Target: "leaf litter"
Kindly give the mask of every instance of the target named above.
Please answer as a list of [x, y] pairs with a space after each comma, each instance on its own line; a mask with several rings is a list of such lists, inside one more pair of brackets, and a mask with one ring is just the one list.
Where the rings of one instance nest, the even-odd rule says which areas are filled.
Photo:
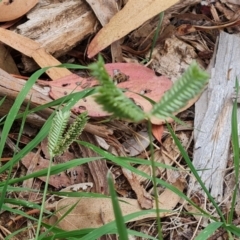
[[[114, 1], [109, 1], [114, 8], [101, 9], [102, 0], [98, 0], [94, 10], [95, 16], [90, 7], [80, 0], [79, 6], [88, 14], [88, 21], [92, 24], [80, 30], [80, 34], [72, 41], [68, 38], [72, 35], [66, 32], [63, 39], [54, 37], [54, 27], [45, 28], [39, 35], [43, 39], [37, 38], [34, 29], [34, 20], [38, 11], [52, 11], [59, 8], [61, 4], [56, 1], [48, 6], [45, 1], [41, 1], [27, 16], [29, 20], [24, 24], [17, 22], [18, 28], [16, 32], [0, 28], [0, 41], [23, 54], [21, 68], [16, 68], [21, 74], [37, 69], [31, 58], [41, 67], [57, 65], [71, 57], [76, 61], [85, 65], [93, 61], [85, 57], [85, 51], [91, 58], [101, 50], [111, 45], [111, 55], [106, 49], [102, 52], [106, 59], [112, 58], [112, 62], [105, 65], [109, 75], [116, 80], [119, 87], [126, 90], [126, 95], [146, 112], [151, 109], [151, 104], [137, 94], [143, 94], [154, 101], [159, 101], [164, 93], [172, 86], [172, 81], [179, 77], [194, 58], [204, 69], [211, 59], [219, 29], [224, 28], [231, 32], [239, 32], [239, 18], [236, 17], [239, 12], [239, 8], [234, 1], [213, 1], [204, 5], [201, 1], [170, 1], [166, 5], [160, 0], [143, 2], [129, 0], [123, 9]], [[49, 189], [58, 190], [63, 189], [75, 191], [89, 191], [102, 193], [101, 188], [107, 189], [106, 184], [102, 178], [98, 178], [100, 172], [98, 168], [103, 169], [103, 174], [110, 168], [115, 181], [115, 186], [118, 193], [123, 214], [127, 214], [145, 209], [150, 209], [155, 207], [152, 195], [152, 185], [150, 181], [125, 169], [111, 165], [104, 160], [99, 160], [100, 165], [80, 166], [58, 175], [50, 177]], [[100, 121], [109, 117], [109, 113], [104, 112], [95, 102], [93, 97], [88, 97], [76, 105], [72, 110], [75, 114], [88, 110], [92, 125], [106, 125], [112, 134], [103, 134], [106, 149], [110, 152], [115, 149], [113, 154], [123, 156], [136, 156], [146, 159], [150, 158], [148, 146], [149, 140], [146, 135], [139, 137], [146, 130], [143, 122], [136, 127], [125, 121], [117, 120], [114, 126], [114, 120], [104, 124]], [[115, 219], [109, 198], [79, 198], [67, 198], [56, 202], [57, 217], [62, 217], [66, 210], [63, 206], [69, 207], [76, 203], [76, 207], [58, 224], [62, 229], [71, 230], [95, 227], [99, 227]], [[183, 192], [186, 187], [188, 174], [185, 170], [185, 165], [168, 132], [160, 120], [152, 119], [154, 125], [153, 134], [157, 140], [153, 142], [155, 147], [154, 158], [156, 162], [177, 167], [183, 171], [169, 169], [157, 168], [156, 176], [167, 181]], [[177, 216], [172, 210], [181, 204], [190, 212], [194, 211], [173, 192], [158, 185], [160, 207], [171, 211], [162, 213], [161, 217], [165, 217], [163, 223], [163, 230], [164, 236], [174, 238], [193, 236], [197, 223], [190, 224], [190, 218], [183, 215]], [[39, 80], [37, 84], [50, 86], [48, 93], [52, 99], [57, 99], [66, 95], [73, 91], [79, 91], [98, 85], [98, 81], [90, 76], [81, 77], [66, 69], [54, 68], [47, 71], [48, 76], [54, 81]], [[40, 150], [35, 153], [31, 152], [20, 161], [30, 173], [48, 167], [49, 157], [45, 150], [46, 142], [42, 141]], [[75, 144], [62, 156], [55, 160], [55, 164], [66, 162], [74, 158], [91, 157], [93, 153]], [[144, 59], [148, 59], [155, 30], [159, 19], [156, 14], [166, 9], [161, 33], [158, 37], [151, 59], [147, 67], [138, 63]], [[171, 123], [191, 156], [192, 139], [191, 131], [175, 123]], [[0, 21], [9, 21], [22, 16], [38, 2], [32, 1], [32, 6], [21, 7], [21, 12], [11, 11], [14, 16], [9, 15], [11, 4], [5, 7], [8, 19], [1, 15]], [[144, 230], [139, 220], [144, 221], [148, 225], [146, 218], [156, 219], [154, 214], [136, 218], [133, 229]], [[33, 182], [24, 182], [25, 186], [39, 190], [45, 181], [44, 176]], [[192, 116], [188, 114], [184, 115], [180, 114], [180, 119], [192, 126]], [[151, 166], [139, 165], [137, 168], [152, 176]], [[74, 14], [72, 19], [62, 17], [62, 32], [70, 21], [74, 23]], [[41, 194], [28, 196], [24, 194], [18, 196], [23, 199], [41, 199]], [[197, 98], [189, 102], [185, 112], [190, 113]], [[88, 135], [84, 139], [99, 146], [94, 136]], [[194, 200], [201, 206], [204, 197], [199, 194]], [[89, 38], [90, 46], [86, 44], [85, 40], [91, 33], [94, 39]], [[57, 23], [57, 18], [49, 21], [45, 13], [46, 22]], [[155, 227], [149, 232], [154, 236], [157, 231]], [[44, 102], [46, 98], [40, 93], [39, 99]], [[9, 71], [3, 61], [1, 68]], [[181, 228], [180, 223], [187, 223], [185, 229]], [[121, 59], [124, 63], [115, 63], [115, 59]], [[58, 16], [57, 12], [52, 12], [52, 16]], [[101, 21], [102, 27], [97, 24], [97, 20]], [[144, 18], [143, 13], [138, 9], [145, 9]], [[177, 218], [180, 225], [174, 225]], [[30, 119], [30, 125], [34, 125], [34, 121]], [[199, 224], [205, 227], [206, 221]], [[167, 230], [174, 226], [176, 230]], [[38, 24], [44, 20], [40, 17]], [[127, 129], [131, 129], [131, 133], [127, 133]], [[82, 18], [84, 13], [78, 13]], [[97, 136], [102, 135], [95, 131]], [[28, 28], [27, 23], [33, 28]], [[60, 59], [55, 59], [52, 54]], [[82, 46], [77, 44], [81, 41]], [[91, 7], [92, 2], [88, 1]], [[87, 184], [82, 186], [77, 184]]]

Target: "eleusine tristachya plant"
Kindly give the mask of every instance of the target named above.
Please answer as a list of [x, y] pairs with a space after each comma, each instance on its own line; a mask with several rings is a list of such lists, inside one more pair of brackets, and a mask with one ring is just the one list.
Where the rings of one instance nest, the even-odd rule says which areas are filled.
[[150, 121], [152, 117], [161, 118], [159, 119], [165, 120], [170, 117], [174, 119], [174, 114], [186, 105], [188, 101], [198, 95], [203, 89], [209, 78], [207, 73], [199, 68], [196, 62], [192, 63], [179, 80], [166, 92], [159, 102], [154, 104], [150, 112], [145, 112], [132, 101], [126, 97], [122, 90], [116, 86], [104, 68], [104, 63], [103, 58], [99, 55], [98, 61], [89, 66], [93, 76], [99, 80], [100, 84], [98, 88], [98, 93], [95, 98], [98, 103], [103, 106], [104, 110], [111, 113], [117, 117], [127, 119], [133, 122], [138, 122], [146, 119], [148, 122], [151, 157], [151, 161], [153, 185], [155, 200], [158, 231], [158, 238], [163, 240], [161, 229], [157, 185], [155, 174], [155, 165], [153, 157], [153, 150], [151, 132], [151, 126]]
[[[131, 100], [125, 96], [122, 90], [117, 87], [105, 69], [103, 58], [99, 55], [98, 62], [89, 65], [89, 69], [94, 77], [98, 78], [100, 85], [97, 89], [97, 93], [95, 97], [96, 102], [103, 106], [104, 110], [111, 113], [116, 117], [127, 119], [133, 122], [138, 122], [145, 119], [150, 120], [153, 116], [164, 120], [170, 117], [174, 117], [174, 114], [184, 107], [188, 101], [198, 95], [202, 90], [209, 78], [208, 74], [198, 66], [196, 62], [193, 62], [181, 77], [164, 95], [159, 102], [155, 103], [151, 111], [146, 113]], [[87, 121], [87, 113], [84, 113], [79, 116], [71, 128], [63, 135], [71, 112], [62, 112], [60, 109], [56, 114], [48, 138], [49, 142], [48, 146], [50, 154], [53, 156], [62, 154], [80, 133], [83, 129]]]
[[[153, 117], [159, 118], [165, 120], [170, 117], [174, 117], [174, 114], [186, 105], [188, 101], [198, 95], [202, 91], [210, 76], [204, 71], [199, 68], [196, 62], [193, 62], [182, 76], [164, 95], [159, 102], [154, 104], [150, 112], [145, 112], [132, 101], [124, 95], [123, 91], [116, 86], [111, 78], [105, 70], [103, 58], [99, 56], [98, 61], [92, 64], [88, 67], [94, 77], [98, 78], [100, 85], [97, 89], [97, 93], [95, 97], [96, 102], [103, 106], [104, 110], [111, 113], [116, 117], [127, 119], [133, 122], [138, 122], [146, 119], [150, 124], [150, 119]], [[49, 135], [48, 142], [48, 148], [50, 153], [51, 159], [56, 155], [62, 154], [69, 146], [81, 133], [87, 121], [87, 114], [86, 112], [80, 115], [74, 124], [70, 127], [68, 131], [64, 134], [68, 119], [70, 115], [70, 111], [64, 112], [60, 110], [56, 114]], [[154, 181], [154, 194], [156, 197], [156, 203], [158, 206], [156, 183]], [[154, 172], [154, 161], [152, 160], [153, 174]], [[160, 219], [158, 225], [160, 231]], [[37, 228], [39, 233], [40, 224]], [[42, 212], [39, 217], [42, 218]], [[38, 222], [42, 222], [40, 218]], [[153, 175], [153, 181], [155, 179]]]
[[[70, 115], [71, 111], [58, 110], [52, 121], [52, 123], [48, 138], [48, 149], [50, 156], [50, 161], [46, 178], [46, 183], [44, 190], [42, 202], [45, 203], [47, 192], [48, 184], [50, 176], [51, 168], [53, 159], [56, 155], [60, 155], [68, 149], [68, 148], [72, 142], [76, 140], [83, 130], [86, 124], [88, 119], [87, 114], [87, 112], [80, 114], [70, 126], [66, 132], [66, 129], [67, 125]], [[36, 234], [36, 238], [37, 240], [40, 232], [40, 230], [41, 224], [43, 216], [44, 209], [45, 208], [41, 207], [37, 229]]]

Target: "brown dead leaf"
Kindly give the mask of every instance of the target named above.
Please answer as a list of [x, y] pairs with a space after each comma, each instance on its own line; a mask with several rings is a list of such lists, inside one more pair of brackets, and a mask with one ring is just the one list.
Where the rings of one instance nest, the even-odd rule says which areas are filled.
[[[111, 199], [109, 198], [66, 198], [59, 201], [56, 208], [56, 214], [59, 220], [74, 204], [76, 204], [75, 208], [60, 221], [59, 226], [61, 228], [68, 231], [87, 228], [96, 228], [100, 227], [105, 224], [115, 220], [114, 213], [113, 214]], [[171, 190], [166, 189], [159, 197], [160, 208], [171, 211], [177, 204], [180, 200], [180, 197]], [[122, 212], [123, 216], [142, 210], [137, 200], [133, 199], [125, 198], [119, 198], [119, 202]], [[181, 191], [183, 191], [185, 184], [185, 180], [179, 178], [173, 185]], [[136, 218], [129, 221], [134, 221], [143, 219], [148, 218], [156, 218], [156, 213], [151, 213]], [[159, 216], [164, 217], [172, 212], [161, 212]], [[154, 201], [153, 203], [153, 208], [156, 208]]]
[[[69, 186], [71, 183], [69, 179], [65, 173], [63, 171], [61, 174], [55, 175], [50, 176], [49, 183], [51, 185], [55, 187], [56, 188], [60, 188]], [[49, 167], [49, 160], [47, 160], [38, 155], [38, 161], [36, 165], [35, 166], [34, 170], [32, 169], [31, 168], [31, 172], [36, 172], [38, 171]], [[23, 157], [21, 161], [24, 166], [28, 169], [31, 165], [31, 163], [35, 155], [35, 154], [31, 152], [24, 157]], [[45, 182], [46, 181], [46, 177], [40, 177], [38, 178]]]
[[171, 0], [167, 1], [161, 0], [147, 0], [143, 1], [135, 0], [129, 0], [122, 10], [112, 17], [109, 23], [104, 26], [95, 37], [90, 44], [88, 50], [88, 57], [92, 57], [115, 41], [120, 39], [133, 30], [140, 26], [145, 22], [156, 15], [178, 2], [178, 0]]
[[0, 44], [0, 68], [5, 71], [12, 74], [17, 74], [18, 76], [19, 72], [18, 69], [16, 65], [9, 52], [9, 49], [5, 48], [3, 44]]
[[136, 194], [137, 196], [138, 202], [142, 209], [151, 209], [153, 206], [153, 200], [150, 194], [141, 186], [139, 181], [138, 181], [137, 177], [134, 173], [127, 169], [126, 168], [122, 168], [123, 173], [124, 175], [127, 179], [133, 190]]
[[0, 22], [10, 21], [18, 18], [24, 15], [38, 3], [38, 0], [16, 0], [12, 1], [6, 0], [2, 0], [0, 3]]
[[[42, 48], [40, 44], [26, 37], [20, 35], [14, 32], [4, 29], [0, 28], [0, 41], [26, 55], [33, 58], [39, 65], [41, 67], [53, 66], [60, 65], [61, 63]], [[51, 68], [46, 71], [46, 72], [51, 78], [53, 80], [60, 79], [58, 78], [64, 77], [71, 74], [71, 73], [68, 69], [64, 68]]]

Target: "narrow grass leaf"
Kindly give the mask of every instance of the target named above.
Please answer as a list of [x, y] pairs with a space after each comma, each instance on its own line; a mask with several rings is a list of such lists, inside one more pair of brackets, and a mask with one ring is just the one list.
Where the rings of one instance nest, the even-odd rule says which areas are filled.
[[236, 226], [233, 224], [229, 224], [224, 226], [223, 224], [224, 229], [225, 229], [230, 232], [239, 237], [240, 237], [240, 228]]
[[156, 45], [157, 41], [159, 37], [160, 32], [163, 20], [164, 14], [164, 12], [161, 12], [159, 15], [159, 19], [158, 24], [156, 30], [154, 34], [153, 40], [151, 45], [150, 56], [149, 54], [149, 58], [148, 62], [149, 61], [151, 60], [153, 51]]
[[[237, 99], [235, 98], [233, 105], [231, 122], [232, 138], [233, 159], [234, 165], [234, 169], [235, 185], [234, 190], [232, 195], [231, 206], [230, 212], [227, 221], [228, 223], [232, 223], [234, 214], [237, 197], [239, 185], [239, 142], [238, 127], [237, 110], [238, 108], [237, 103]], [[236, 88], [236, 95], [238, 95], [239, 91], [238, 79], [236, 79], [235, 90]]]
[[[25, 200], [19, 199], [18, 198], [16, 199], [5, 198], [4, 201], [5, 205], [6, 203], [10, 203], [10, 204], [23, 207], [36, 209], [40, 209], [40, 206], [37, 204], [33, 202]], [[39, 192], [39, 191], [40, 190], [36, 191]]]
[[62, 191], [58, 192], [53, 192], [49, 191], [49, 194], [52, 194], [57, 196], [72, 197], [80, 197], [97, 198], [101, 198], [106, 197], [104, 198], [108, 198], [110, 197], [102, 194], [87, 192], [66, 192]]
[[5, 144], [8, 134], [20, 108], [28, 93], [36, 81], [48, 68], [43, 68], [34, 73], [29, 79], [23, 87], [16, 98], [6, 118], [6, 120], [3, 128], [2, 133], [0, 140], [0, 156], [1, 158], [2, 154]]
[[111, 177], [110, 173], [108, 173], [107, 178], [108, 183], [109, 187], [109, 189], [111, 197], [112, 205], [116, 222], [117, 230], [118, 230], [119, 238], [121, 240], [127, 240], [128, 238], [127, 228], [124, 222], [123, 216], [121, 210], [116, 193], [114, 187], [113, 181]]
[[37, 222], [37, 219], [26, 213], [25, 212], [18, 209], [13, 208], [9, 207], [5, 204], [3, 204], [2, 207], [2, 211], [6, 211], [13, 214], [14, 215], [20, 215], [26, 218], [35, 221], [33, 222]]
[[[76, 93], [72, 93], [63, 97], [60, 98], [56, 100], [54, 100], [50, 102], [43, 105], [41, 105], [35, 108], [29, 110], [28, 114], [39, 112], [40, 112], [41, 115], [41, 111], [47, 108], [61, 105], [69, 102], [70, 100], [75, 99], [76, 99], [76, 102], [93, 94], [97, 91], [96, 90], [95, 88], [90, 88], [92, 89], [86, 89], [82, 91]], [[23, 117], [23, 113], [21, 113], [16, 116], [16, 119], [22, 118]], [[3, 121], [0, 125], [5, 123], [5, 121]], [[48, 117], [50, 116], [45, 116]], [[44, 114], [43, 112], [42, 114]]]
[[195, 239], [196, 240], [200, 240], [207, 239], [219, 228], [224, 224], [221, 222], [214, 222], [212, 223], [211, 223], [206, 227], [201, 232]]
[[1, 98], [0, 103], [0, 107], [2, 105], [6, 98], [6, 96], [5, 96]]
[[[92, 229], [86, 229], [70, 231], [65, 231], [61, 229], [55, 227], [51, 229], [54, 234], [54, 235], [41, 238], [43, 239], [41, 240], [46, 240], [63, 239], [67, 239], [71, 238], [78, 237], [77, 239], [82, 239], [82, 237], [83, 237], [92, 231], [94, 230]], [[51, 227], [51, 226], [45, 223], [42, 223], [42, 225], [48, 229]]]
[[[18, 136], [17, 141], [14, 152], [14, 156], [17, 154], [15, 153], [19, 151], [19, 147], [20, 139], [22, 135], [24, 126], [26, 121], [27, 115], [28, 110], [30, 105], [30, 101], [28, 101], [28, 103], [24, 112], [23, 118], [21, 122], [20, 130]], [[4, 198], [6, 194], [7, 188], [9, 184], [9, 181], [11, 177], [13, 166], [14, 165], [12, 161], [10, 161], [11, 164], [9, 169], [7, 178], [6, 183], [2, 190], [1, 194], [0, 203], [0, 209], [2, 209], [3, 201], [4, 203]]]

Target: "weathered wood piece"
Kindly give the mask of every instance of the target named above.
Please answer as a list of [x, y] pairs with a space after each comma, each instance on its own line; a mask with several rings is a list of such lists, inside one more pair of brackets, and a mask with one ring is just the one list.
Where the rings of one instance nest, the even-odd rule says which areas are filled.
[[[17, 33], [29, 38], [39, 43], [40, 43], [41, 47], [47, 49], [45, 50], [56, 57], [61, 56], [69, 50], [75, 46], [82, 40], [91, 34], [96, 31], [97, 20], [95, 16], [90, 8], [86, 2], [82, 0], [60, 1], [50, 0], [52, 1], [45, 0], [41, 0], [38, 5], [33, 8], [27, 15], [28, 21], [21, 25], [16, 28]], [[29, 64], [28, 70], [32, 69], [31, 60], [25, 57], [25, 65]]]
[[[240, 69], [239, 65], [240, 61], [240, 37], [221, 32], [220, 36], [215, 65], [211, 73], [211, 78], [207, 89], [196, 105], [195, 126], [194, 136], [195, 140], [193, 163], [199, 174], [202, 180], [211, 193], [213, 197], [220, 201], [222, 200], [224, 179], [227, 162], [229, 158], [231, 135], [231, 116], [233, 104], [232, 95], [234, 92], [235, 81], [237, 76], [240, 77]], [[200, 191], [201, 189], [199, 184], [192, 179], [191, 178], [189, 190], [194, 191]]]

